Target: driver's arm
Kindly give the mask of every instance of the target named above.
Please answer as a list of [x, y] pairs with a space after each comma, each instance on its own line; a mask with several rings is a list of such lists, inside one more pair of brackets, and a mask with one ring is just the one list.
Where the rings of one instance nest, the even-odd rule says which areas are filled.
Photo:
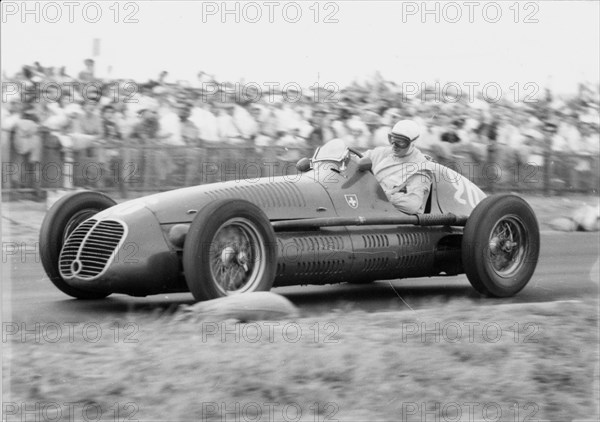
[[431, 187], [432, 179], [432, 174], [428, 171], [420, 171], [409, 178], [405, 184], [400, 188], [393, 190], [387, 195], [390, 201], [398, 210], [408, 214], [417, 214], [423, 212]]

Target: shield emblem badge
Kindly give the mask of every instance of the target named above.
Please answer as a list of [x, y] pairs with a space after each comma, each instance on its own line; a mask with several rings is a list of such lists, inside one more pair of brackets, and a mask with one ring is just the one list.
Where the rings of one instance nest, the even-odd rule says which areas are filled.
[[345, 196], [344, 194], [347, 203], [351, 208], [356, 209], [358, 208], [358, 200], [357, 195], [353, 194], [346, 194]]

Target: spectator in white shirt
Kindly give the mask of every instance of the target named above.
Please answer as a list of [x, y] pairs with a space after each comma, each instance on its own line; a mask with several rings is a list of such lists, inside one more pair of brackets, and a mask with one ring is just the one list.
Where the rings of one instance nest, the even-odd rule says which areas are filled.
[[247, 141], [251, 140], [255, 137], [258, 132], [258, 124], [253, 115], [245, 108], [238, 105], [234, 106], [233, 117], [235, 123], [243, 139]]
[[313, 127], [310, 122], [311, 116], [310, 112], [306, 109], [302, 108], [298, 110], [298, 115], [299, 121], [298, 119], [297, 125], [299, 128], [299, 134], [302, 138], [306, 139], [310, 136], [313, 131]]
[[180, 119], [178, 115], [172, 107], [169, 101], [165, 99], [159, 102], [161, 104], [158, 110], [159, 128], [158, 136], [162, 141], [162, 145], [183, 146], [185, 143], [181, 135], [181, 128]]
[[557, 133], [553, 140], [552, 150], [559, 152], [569, 152], [576, 151], [581, 141], [581, 135], [576, 125], [576, 118], [564, 116], [562, 121], [559, 125]]
[[191, 111], [191, 115], [188, 119], [198, 128], [200, 139], [209, 143], [219, 143], [219, 131], [216, 117], [211, 110], [211, 105], [202, 98], [199, 98]]
[[235, 107], [233, 104], [225, 104], [220, 110], [217, 119], [217, 124], [219, 136], [220, 139], [225, 142], [232, 145], [238, 145], [243, 143], [242, 133], [236, 124], [233, 116]]
[[281, 132], [287, 132], [292, 129], [298, 126], [298, 115], [291, 109], [287, 103], [282, 101], [275, 104], [275, 108], [273, 109], [273, 113], [275, 117], [276, 131]]

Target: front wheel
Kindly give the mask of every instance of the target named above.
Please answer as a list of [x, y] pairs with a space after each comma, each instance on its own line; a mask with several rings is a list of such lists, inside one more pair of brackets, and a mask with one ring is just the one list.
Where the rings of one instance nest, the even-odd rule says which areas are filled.
[[515, 195], [501, 194], [487, 197], [477, 205], [468, 219], [464, 230], [462, 244], [462, 260], [466, 275], [474, 288], [483, 295], [496, 297], [507, 297], [515, 295], [529, 282], [535, 270], [539, 256], [540, 244], [539, 228], [533, 209], [521, 198]]
[[201, 209], [194, 219], [186, 236], [183, 253], [183, 267], [187, 285], [197, 301], [208, 300], [230, 295], [248, 292], [267, 291], [271, 289], [275, 276], [277, 255], [275, 237], [270, 221], [261, 209], [248, 201], [226, 199], [212, 203]]
[[100, 211], [116, 205], [115, 201], [102, 193], [89, 191], [80, 191], [68, 194], [59, 199], [48, 211], [42, 223], [40, 232], [39, 243], [41, 262], [52, 283], [60, 290], [68, 295], [80, 299], [100, 299], [106, 297], [111, 292], [104, 292], [86, 291], [73, 287], [65, 282], [60, 274], [59, 267], [59, 258], [62, 247], [70, 234], [80, 224]]

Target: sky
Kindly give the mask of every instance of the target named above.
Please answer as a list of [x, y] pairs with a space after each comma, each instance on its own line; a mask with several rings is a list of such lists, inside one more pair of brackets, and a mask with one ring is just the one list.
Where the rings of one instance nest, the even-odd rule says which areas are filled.
[[[101, 15], [96, 14], [96, 8], [79, 1], [70, 23], [67, 2], [57, 2], [51, 7], [39, 2], [39, 11], [23, 15], [20, 2], [2, 1], [1, 50], [2, 70], [10, 75], [23, 64], [39, 61], [46, 66], [66, 66], [69, 74], [76, 75], [83, 67], [82, 60], [88, 57], [96, 58], [98, 76], [129, 77], [138, 80], [154, 79], [161, 70], [168, 70], [170, 80], [193, 80], [200, 69], [213, 74], [220, 80], [243, 80], [263, 84], [273, 82], [281, 84], [292, 82], [305, 86], [332, 83], [342, 86], [353, 80], [362, 80], [378, 71], [386, 78], [401, 83], [453, 82], [459, 84], [495, 82], [504, 87], [533, 83], [561, 92], [574, 92], [579, 81], [598, 83], [600, 72], [600, 1], [482, 2], [450, 2], [402, 2], [398, 1], [306, 2], [229, 2], [225, 7], [223, 2], [98, 2]], [[94, 57], [92, 46], [95, 38], [101, 40], [99, 55]], [[223, 15], [224, 7], [234, 12]], [[432, 12], [423, 14], [426, 7]]]

